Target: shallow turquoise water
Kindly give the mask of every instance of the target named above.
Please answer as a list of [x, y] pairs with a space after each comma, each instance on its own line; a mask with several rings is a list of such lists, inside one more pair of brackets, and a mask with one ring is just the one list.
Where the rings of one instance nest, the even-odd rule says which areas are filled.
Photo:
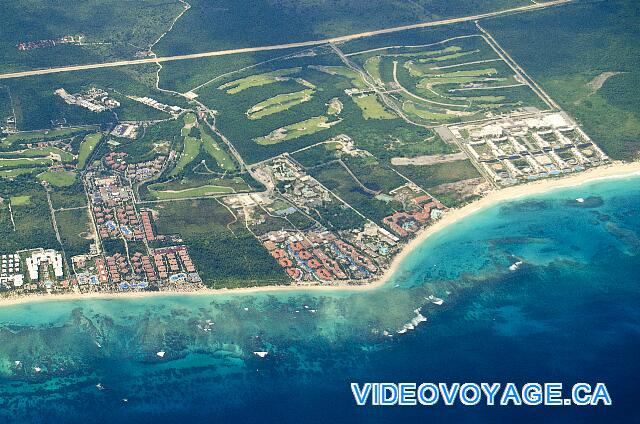
[[[242, 296], [184, 297], [44, 303], [0, 308], [0, 422], [187, 422], [402, 422], [413, 419], [459, 422], [512, 422], [516, 419], [535, 422], [640, 422], [633, 413], [635, 382], [640, 372], [640, 184], [638, 178], [601, 182], [489, 208], [433, 236], [407, 259], [388, 286], [365, 293], [291, 293]], [[606, 408], [518, 408], [474, 407], [356, 408], [349, 387], [350, 381], [472, 381], [607, 382], [614, 405]], [[405, 334], [396, 333], [417, 316], [418, 307], [427, 320]], [[430, 294], [445, 300], [441, 307], [428, 300]], [[269, 351], [267, 358], [256, 357], [253, 351]], [[508, 268], [518, 260], [524, 263], [514, 272]], [[587, 199], [581, 204], [575, 201], [578, 196]]]

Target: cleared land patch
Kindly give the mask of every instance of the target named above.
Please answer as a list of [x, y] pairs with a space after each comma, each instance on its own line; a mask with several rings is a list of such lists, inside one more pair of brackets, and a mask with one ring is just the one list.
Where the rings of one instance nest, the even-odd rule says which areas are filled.
[[153, 197], [160, 200], [175, 199], [180, 199], [194, 197], [208, 196], [220, 194], [227, 194], [248, 191], [249, 187], [241, 177], [235, 177], [231, 179], [215, 178], [200, 180], [191, 180], [186, 178], [178, 181], [172, 181], [152, 184], [148, 186], [149, 191]]
[[340, 76], [349, 79], [353, 86], [357, 88], [367, 88], [367, 85], [364, 81], [361, 75], [357, 72], [344, 66], [311, 66], [311, 68], [319, 71], [324, 72], [330, 75]]
[[73, 172], [61, 170], [51, 170], [40, 174], [36, 177], [41, 181], [46, 181], [50, 184], [57, 187], [67, 187], [72, 185], [75, 183], [77, 174]]
[[86, 136], [80, 145], [78, 156], [78, 163], [77, 165], [78, 169], [83, 169], [87, 166], [87, 161], [97, 145], [102, 138], [102, 134], [98, 133], [92, 134]]
[[287, 69], [282, 69], [256, 75], [254, 75], [229, 82], [218, 87], [221, 90], [225, 90], [229, 94], [236, 94], [253, 87], [258, 87], [271, 84], [282, 80], [291, 75], [298, 73], [302, 68], [289, 68]]
[[432, 165], [438, 163], [443, 163], [450, 162], [467, 159], [466, 153], [461, 152], [457, 153], [443, 155], [439, 155], [421, 156], [410, 158], [397, 157], [391, 159], [391, 164], [400, 166], [413, 165]]
[[362, 111], [362, 114], [365, 120], [373, 119], [382, 120], [399, 118], [391, 112], [382, 104], [380, 102], [377, 95], [373, 94], [366, 94], [368, 95], [352, 96], [353, 101], [355, 102]]
[[307, 135], [313, 134], [327, 129], [341, 121], [335, 121], [329, 122], [329, 118], [325, 116], [318, 116], [277, 129], [265, 136], [259, 137], [255, 140], [257, 144], [264, 145], [277, 144], [282, 142], [292, 140]]
[[10, 198], [11, 205], [14, 206], [20, 206], [29, 205], [30, 203], [30, 196], [26, 195], [22, 195], [24, 196], [14, 196]]
[[212, 157], [215, 159], [218, 164], [223, 170], [232, 172], [238, 170], [235, 164], [227, 152], [220, 147], [220, 146], [210, 134], [208, 134], [201, 126], [200, 130], [200, 134], [204, 150]]
[[290, 93], [280, 94], [257, 104], [247, 111], [247, 117], [252, 120], [260, 119], [267, 116], [287, 110], [295, 106], [311, 100], [314, 90], [308, 89]]
[[195, 159], [198, 154], [200, 150], [201, 144], [198, 138], [187, 136], [184, 139], [184, 145], [183, 150], [173, 170], [171, 171], [170, 176], [175, 176], [182, 172], [188, 164], [189, 164]]

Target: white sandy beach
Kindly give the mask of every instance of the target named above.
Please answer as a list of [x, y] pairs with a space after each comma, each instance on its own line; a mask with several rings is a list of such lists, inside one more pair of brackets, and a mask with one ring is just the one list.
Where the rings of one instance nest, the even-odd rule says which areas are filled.
[[581, 173], [560, 178], [546, 179], [490, 192], [485, 197], [458, 209], [449, 210], [439, 221], [421, 231], [416, 238], [409, 242], [395, 258], [382, 277], [371, 283], [358, 286], [344, 284], [340, 285], [282, 286], [272, 286], [229, 289], [203, 289], [195, 291], [173, 292], [94, 293], [83, 294], [75, 293], [48, 295], [35, 295], [6, 298], [0, 299], [0, 307], [44, 301], [62, 301], [112, 299], [136, 299], [149, 297], [204, 296], [277, 292], [344, 291], [357, 291], [370, 290], [381, 287], [390, 279], [404, 259], [417, 247], [432, 235], [481, 210], [501, 202], [514, 200], [522, 197], [545, 193], [557, 189], [577, 186], [599, 180], [625, 178], [640, 175], [640, 162], [624, 163], [619, 162], [593, 169], [587, 170]]

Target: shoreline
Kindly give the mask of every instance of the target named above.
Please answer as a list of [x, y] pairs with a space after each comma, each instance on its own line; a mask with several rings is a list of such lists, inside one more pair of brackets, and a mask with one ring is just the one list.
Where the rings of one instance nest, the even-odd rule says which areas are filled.
[[482, 198], [460, 208], [449, 210], [440, 220], [420, 231], [415, 238], [405, 245], [393, 259], [391, 264], [379, 278], [372, 282], [360, 285], [312, 285], [308, 286], [298, 285], [279, 285], [226, 289], [203, 289], [188, 291], [141, 292], [121, 293], [75, 293], [30, 295], [0, 298], [0, 308], [4, 307], [38, 302], [61, 301], [110, 300], [138, 299], [154, 297], [237, 295], [274, 292], [276, 293], [293, 292], [336, 291], [349, 291], [353, 292], [373, 290], [384, 286], [392, 277], [405, 259], [431, 236], [467, 217], [499, 203], [516, 200], [523, 197], [547, 193], [559, 189], [574, 187], [599, 180], [618, 179], [640, 176], [640, 162], [623, 163], [617, 162], [609, 165], [591, 169], [570, 176], [535, 181], [521, 185], [491, 191]]

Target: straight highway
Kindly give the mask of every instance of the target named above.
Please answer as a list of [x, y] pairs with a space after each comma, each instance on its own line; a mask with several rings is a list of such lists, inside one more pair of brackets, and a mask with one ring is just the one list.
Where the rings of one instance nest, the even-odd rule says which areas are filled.
[[472, 21], [508, 14], [531, 11], [569, 3], [574, 0], [555, 0], [542, 3], [534, 3], [529, 5], [487, 13], [407, 25], [324, 39], [265, 46], [232, 49], [163, 57], [156, 57], [91, 64], [67, 66], [0, 74], [0, 79], [8, 79], [68, 72], [146, 64], [203, 58], [265, 51], [309, 47], [332, 43], [341, 43], [358, 39], [416, 29], [440, 26]]

